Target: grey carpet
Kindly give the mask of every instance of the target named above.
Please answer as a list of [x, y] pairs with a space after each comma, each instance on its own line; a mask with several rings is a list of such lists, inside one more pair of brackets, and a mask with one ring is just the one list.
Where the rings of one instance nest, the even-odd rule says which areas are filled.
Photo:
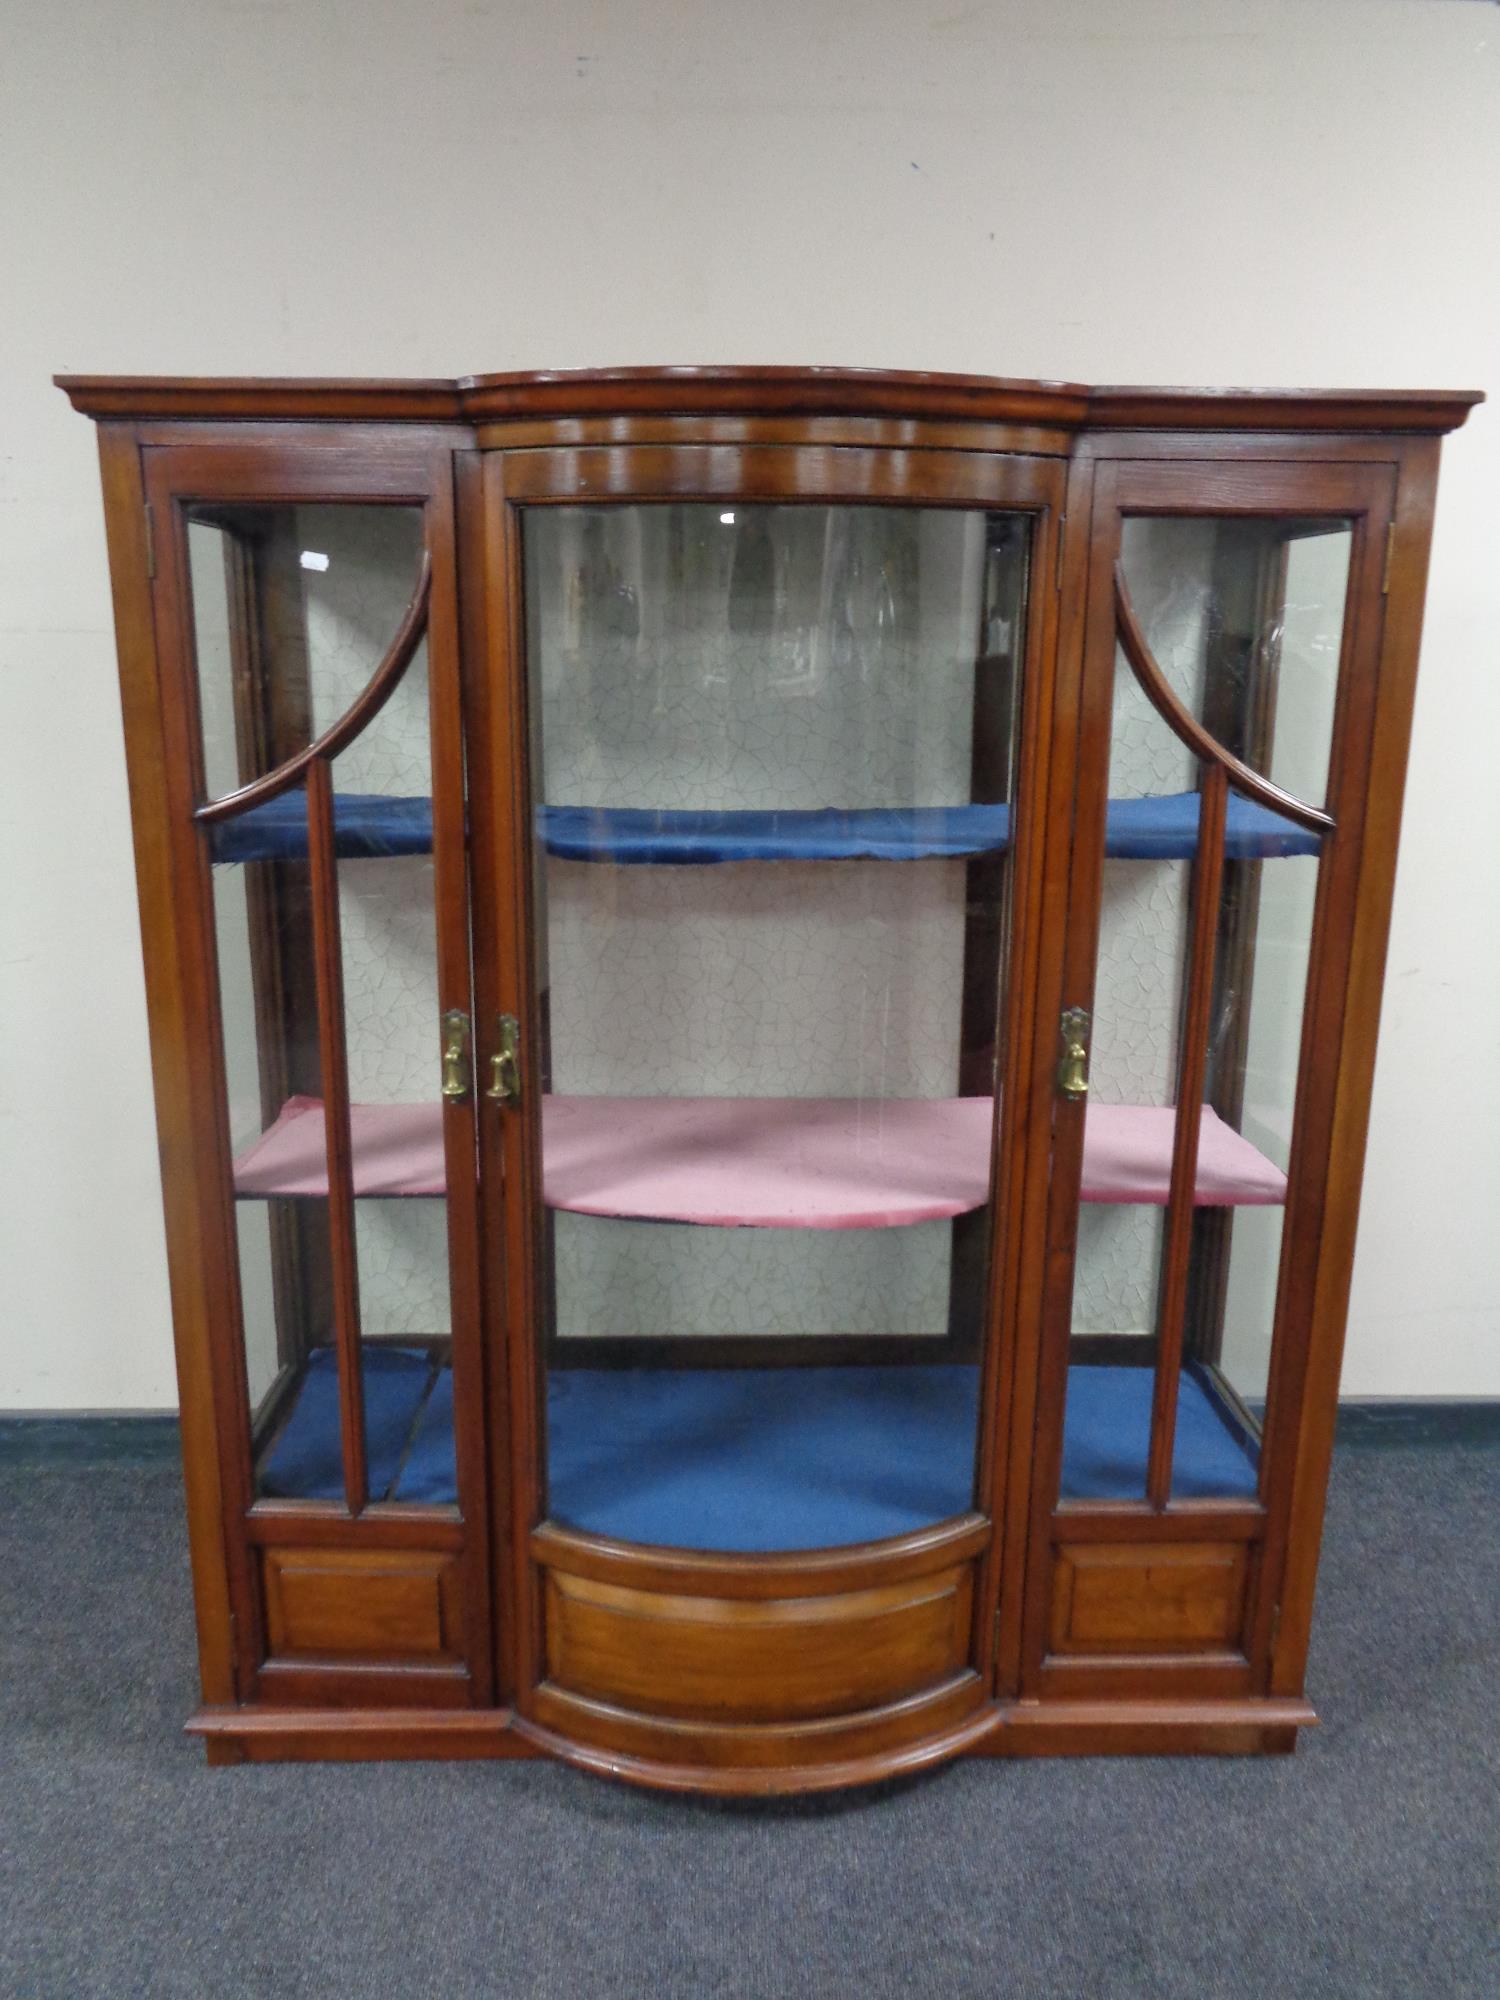
[[741, 1807], [649, 1797], [546, 1764], [208, 1768], [177, 1728], [195, 1701], [179, 1486], [162, 1468], [13, 1466], [0, 1480], [0, 1992], [7, 1996], [322, 1996], [529, 2000], [783, 2000], [787, 1997], [1150, 1996], [1204, 2000], [1248, 1996], [1495, 1996], [1500, 1703], [1499, 1451], [1461, 1445], [1343, 1449], [1336, 1474], [1310, 1689], [1326, 1720], [1292, 1760], [973, 1762], [854, 1797]]

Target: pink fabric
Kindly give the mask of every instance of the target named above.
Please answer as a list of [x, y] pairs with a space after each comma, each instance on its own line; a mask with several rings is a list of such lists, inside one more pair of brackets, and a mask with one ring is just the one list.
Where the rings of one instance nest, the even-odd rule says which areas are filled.
[[[446, 1188], [440, 1104], [352, 1105], [351, 1121], [354, 1191], [359, 1196], [442, 1195]], [[298, 1095], [287, 1100], [273, 1125], [236, 1158], [234, 1176], [238, 1195], [327, 1195], [328, 1188], [322, 1100]]]
[[[1084, 1202], [1165, 1204], [1168, 1198], [1176, 1109], [1092, 1104], [1086, 1110], [1081, 1197]], [[1275, 1205], [1285, 1202], [1286, 1176], [1246, 1139], [1205, 1106], [1201, 1119], [1195, 1191], [1196, 1206]]]
[[987, 1197], [992, 1100], [665, 1099], [598, 1098], [552, 1098], [544, 1111], [544, 1174], [546, 1198], [553, 1207], [599, 1215], [633, 1215], [728, 1226], [831, 1228], [888, 1227], [953, 1216], [981, 1206]]
[[[544, 1194], [549, 1206], [582, 1213], [732, 1226], [828, 1228], [884, 1227], [949, 1217], [981, 1207], [987, 1198], [992, 1100], [987, 1098], [874, 1100], [552, 1097], [544, 1103]], [[1093, 1105], [1087, 1109], [1081, 1199], [1094, 1203], [1163, 1203], [1167, 1200], [1175, 1113], [1169, 1108]], [[442, 1194], [445, 1186], [440, 1105], [353, 1106], [351, 1113], [355, 1193], [363, 1196]], [[239, 1195], [321, 1195], [327, 1191], [321, 1102], [303, 1097], [289, 1099], [274, 1125], [236, 1160], [235, 1183]], [[1206, 1108], [1202, 1118], [1196, 1194], [1198, 1205], [1276, 1205], [1285, 1199], [1285, 1176], [1244, 1138]]]

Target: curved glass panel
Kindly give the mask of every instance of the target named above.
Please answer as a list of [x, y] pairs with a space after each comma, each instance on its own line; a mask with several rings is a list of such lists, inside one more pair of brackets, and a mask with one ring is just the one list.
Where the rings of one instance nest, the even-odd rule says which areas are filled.
[[990, 1228], [991, 1148], [1029, 529], [1025, 515], [896, 508], [662, 505], [531, 509], [524, 522], [543, 1056], [549, 1514], [570, 1526], [630, 1541], [723, 1550], [792, 1549], [882, 1539], [963, 1512], [972, 1506], [979, 1341]]
[[309, 744], [350, 708], [387, 652], [416, 589], [424, 541], [420, 508], [376, 505], [231, 506], [193, 503], [186, 511], [198, 693], [207, 799], [218, 799], [278, 767]]
[[1193, 715], [1241, 761], [1305, 803], [1321, 807], [1325, 800], [1353, 530], [1348, 520], [1233, 516], [1126, 516], [1121, 525], [1121, 566], [1137, 618], [1163, 675]]

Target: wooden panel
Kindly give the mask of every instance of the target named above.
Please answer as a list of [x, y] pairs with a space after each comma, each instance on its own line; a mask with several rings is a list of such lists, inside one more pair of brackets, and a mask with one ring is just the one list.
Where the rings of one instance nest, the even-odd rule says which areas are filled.
[[638, 1712], [711, 1720], [765, 1722], [854, 1713], [930, 1687], [966, 1665], [971, 1623], [972, 1569], [968, 1565], [902, 1583], [834, 1596], [755, 1601], [636, 1590], [549, 1571], [546, 1592], [546, 1658], [548, 1678], [562, 1689]]
[[1144, 1501], [1084, 1501], [1067, 1503], [1051, 1516], [1051, 1540], [1068, 1545], [1099, 1542], [1160, 1544], [1190, 1540], [1201, 1545], [1227, 1541], [1246, 1542], [1264, 1538], [1267, 1514], [1259, 1502], [1222, 1499], [1175, 1500], [1159, 1515]]
[[1350, 773], [1350, 788], [1364, 784], [1370, 802], [1353, 909], [1340, 1023], [1337, 1061], [1321, 1187], [1309, 1188], [1306, 1205], [1317, 1232], [1316, 1268], [1298, 1309], [1305, 1314], [1305, 1346], [1271, 1382], [1277, 1433], [1266, 1441], [1264, 1483], [1273, 1505], [1267, 1557], [1251, 1643], [1255, 1659], [1268, 1658], [1272, 1692], [1293, 1696], [1303, 1687], [1323, 1514], [1331, 1457], [1380, 1006], [1435, 493], [1436, 447], [1413, 448], [1401, 471], [1388, 556], [1388, 601], [1382, 629], [1368, 769]]
[[1054, 1574], [1050, 1642], [1053, 1653], [1143, 1653], [1221, 1648], [1235, 1643], [1241, 1627], [1246, 1571], [1246, 1550], [1243, 1544], [1168, 1543], [1147, 1547], [1097, 1542], [1060, 1547]]
[[251, 378], [55, 376], [76, 409], [97, 417], [357, 419], [408, 421], [717, 412], [796, 417], [869, 414], [941, 420], [1092, 424], [1101, 428], [1196, 426], [1215, 431], [1248, 426], [1297, 429], [1451, 430], [1461, 424], [1479, 393], [1459, 391], [1214, 390], [1073, 384], [945, 373], [829, 368], [735, 366], [608, 369], [491, 374], [449, 379]]
[[828, 1598], [835, 1594], [867, 1591], [951, 1571], [981, 1553], [989, 1537], [990, 1522], [972, 1513], [898, 1538], [781, 1554], [696, 1551], [617, 1542], [546, 1522], [532, 1533], [531, 1554], [539, 1566], [637, 1591], [702, 1599], [756, 1599]]
[[263, 1559], [268, 1637], [271, 1653], [280, 1656], [436, 1661], [457, 1659], [462, 1651], [458, 1561], [452, 1555], [417, 1551], [356, 1550], [311, 1547], [266, 1549]]
[[853, 1787], [920, 1770], [958, 1756], [984, 1739], [998, 1724], [998, 1710], [982, 1699], [979, 1676], [970, 1670], [919, 1696], [850, 1716], [779, 1725], [691, 1722], [635, 1715], [564, 1693], [545, 1683], [536, 1693], [534, 1716], [518, 1716], [516, 1728], [551, 1753], [587, 1770], [659, 1789], [723, 1795], [776, 1795]]
[[1317, 1724], [1317, 1716], [1305, 1701], [1250, 1699], [1172, 1699], [1144, 1700], [1021, 1702], [1002, 1711], [1001, 1726], [976, 1747], [979, 1754], [1004, 1756], [1099, 1755], [1231, 1755], [1286, 1754], [1294, 1749], [1297, 1729]]
[[220, 1157], [212, 1119], [203, 1112], [203, 1093], [212, 1087], [213, 1061], [205, 1039], [201, 953], [194, 954], [180, 841], [171, 837], [190, 804], [186, 775], [168, 740], [155, 630], [143, 469], [135, 438], [121, 426], [103, 425], [99, 437], [142, 941], [178, 1386], [188, 1534], [195, 1602], [200, 1683], [206, 1703], [225, 1703], [245, 1690], [258, 1623], [256, 1592], [232, 1526], [249, 1499], [248, 1451], [240, 1461], [226, 1442], [242, 1412], [248, 1439], [248, 1415], [218, 1363], [212, 1329], [224, 1321], [231, 1292], [225, 1281], [214, 1173]]
[[1229, 1647], [1180, 1651], [1051, 1653], [1044, 1660], [1037, 1678], [1038, 1699], [1045, 1705], [1063, 1702], [1144, 1702], [1249, 1698], [1259, 1691], [1254, 1671], [1243, 1652]]
[[453, 1709], [416, 1712], [395, 1706], [369, 1706], [357, 1712], [341, 1713], [316, 1706], [291, 1708], [251, 1707], [200, 1710], [186, 1725], [187, 1732], [204, 1740], [211, 1762], [270, 1761], [367, 1761], [401, 1759], [531, 1759], [543, 1754], [537, 1746], [514, 1730], [510, 1711]]
[[470, 1531], [456, 1507], [407, 1502], [374, 1503], [354, 1521], [339, 1501], [259, 1500], [244, 1520], [247, 1539], [262, 1546], [286, 1551], [293, 1548], [330, 1547], [367, 1551], [413, 1549], [428, 1554], [465, 1549]]
[[467, 1709], [474, 1704], [473, 1682], [462, 1664], [443, 1658], [384, 1659], [293, 1656], [263, 1662], [257, 1681], [257, 1702], [274, 1709], [326, 1708], [337, 1711], [356, 1712], [396, 1707], [422, 1713]]
[[682, 1772], [775, 1771], [790, 1773], [811, 1767], [898, 1756], [905, 1760], [914, 1745], [941, 1744], [985, 1708], [978, 1675], [963, 1671], [916, 1695], [874, 1709], [798, 1722], [757, 1723], [646, 1716], [566, 1692], [546, 1682], [537, 1690], [532, 1711], [522, 1726], [545, 1732], [560, 1755], [592, 1748], [640, 1760], [641, 1765]]
[[479, 422], [472, 435], [481, 450], [514, 450], [540, 447], [657, 444], [763, 445], [812, 444], [883, 448], [895, 451], [962, 450], [1066, 457], [1074, 440], [1068, 429], [1036, 424], [941, 421], [895, 417], [775, 417], [645, 414], [629, 416], [534, 419], [512, 418]]

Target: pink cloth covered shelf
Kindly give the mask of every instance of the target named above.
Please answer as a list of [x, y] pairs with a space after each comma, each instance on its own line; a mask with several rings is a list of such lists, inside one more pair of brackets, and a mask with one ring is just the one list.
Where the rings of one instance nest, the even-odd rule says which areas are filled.
[[[979, 1208], [988, 1199], [990, 1098], [855, 1100], [786, 1099], [550, 1097], [543, 1107], [544, 1198], [551, 1207], [598, 1216], [677, 1221], [720, 1226], [835, 1228], [888, 1227], [955, 1216]], [[1170, 1108], [1094, 1105], [1086, 1112], [1082, 1196], [1086, 1202], [1162, 1204], [1167, 1200], [1175, 1114]], [[439, 1196], [445, 1188], [440, 1105], [356, 1105], [350, 1111], [356, 1196]], [[298, 1096], [235, 1162], [235, 1191], [245, 1197], [326, 1195], [327, 1188], [321, 1102]], [[1202, 1113], [1196, 1199], [1201, 1206], [1280, 1204], [1285, 1198], [1285, 1175], [1207, 1108]]]

